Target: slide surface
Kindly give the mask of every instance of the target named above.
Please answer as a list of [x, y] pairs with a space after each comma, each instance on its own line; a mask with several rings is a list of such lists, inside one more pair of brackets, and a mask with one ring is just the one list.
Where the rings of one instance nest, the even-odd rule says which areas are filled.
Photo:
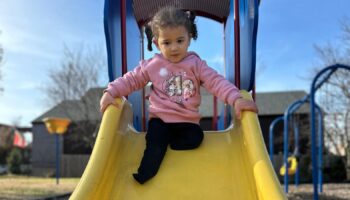
[[[198, 149], [187, 151], [174, 151], [169, 148], [158, 173], [154, 178], [142, 185], [138, 184], [132, 177], [132, 173], [136, 172], [145, 147], [144, 133], [139, 133], [133, 129], [131, 109], [128, 102], [118, 100], [122, 105], [122, 110], [110, 105], [104, 115], [94, 149], [88, 164], [80, 181], [70, 198], [72, 200], [140, 200], [219, 200], [256, 200], [272, 200], [287, 199], [280, 185], [270, 162], [263, 140], [256, 113], [244, 112], [241, 120], [234, 121], [232, 126], [225, 131], [213, 132], [205, 132], [205, 137], [202, 144]], [[245, 97], [250, 98], [248, 93], [242, 92]]]

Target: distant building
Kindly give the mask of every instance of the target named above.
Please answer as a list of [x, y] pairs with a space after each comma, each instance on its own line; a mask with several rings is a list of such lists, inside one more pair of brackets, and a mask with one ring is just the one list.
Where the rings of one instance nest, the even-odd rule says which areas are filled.
[[13, 135], [14, 130], [13, 126], [8, 125], [4, 124], [0, 124], [0, 147], [2, 148], [6, 146], [12, 145], [13, 140], [12, 133]]
[[[99, 109], [99, 101], [103, 91], [103, 88], [91, 88], [81, 100], [71, 101], [63, 101], [32, 121], [33, 127], [32, 170], [34, 175], [48, 176], [54, 174], [55, 170], [55, 138], [47, 132], [43, 119], [47, 117], [57, 117], [68, 118], [73, 121], [73, 125], [79, 123], [86, 123], [86, 119], [92, 120], [96, 123], [100, 122], [101, 116]], [[278, 92], [256, 93], [256, 101], [259, 108], [259, 119], [266, 145], [267, 144], [269, 127], [270, 123], [277, 117], [283, 114], [287, 106], [306, 95], [305, 91], [291, 91], [287, 92]], [[81, 176], [91, 152], [91, 148], [82, 143], [76, 142], [72, 143], [67, 136], [77, 134], [70, 129], [67, 134], [60, 138], [60, 142], [62, 157], [62, 172], [61, 176]], [[202, 117], [200, 124], [206, 131], [212, 128], [213, 105], [214, 97], [203, 88], [201, 88], [202, 102], [200, 109]], [[280, 123], [275, 129], [275, 146], [276, 152], [281, 151], [283, 141], [281, 140], [283, 127]], [[307, 120], [309, 109], [304, 105], [297, 112], [298, 119]], [[218, 114], [223, 106], [222, 102], [219, 100], [217, 106]], [[95, 130], [91, 130], [91, 134], [96, 134]], [[293, 144], [292, 138], [290, 143]], [[74, 144], [75, 148], [72, 147]]]
[[6, 173], [7, 171], [7, 159], [9, 155], [13, 148], [17, 147], [23, 149], [22, 154], [23, 161], [22, 166], [27, 165], [24, 167], [28, 168], [29, 160], [30, 159], [31, 147], [32, 147], [30, 141], [25, 140], [24, 134], [31, 134], [32, 129], [29, 127], [17, 127], [10, 125], [4, 124], [0, 124], [0, 174]]
[[[67, 133], [60, 138], [60, 148], [62, 157], [61, 158], [61, 169], [62, 176], [80, 176], [85, 168], [90, 154], [92, 150], [90, 146], [83, 142], [83, 139], [78, 137], [82, 130], [77, 130], [77, 124], [99, 124], [101, 117], [99, 110], [99, 100], [103, 90], [99, 88], [92, 88], [79, 100], [72, 100], [64, 101], [58, 104], [32, 121], [33, 129], [32, 169], [33, 175], [44, 176], [53, 176], [55, 172], [56, 160], [55, 137], [48, 132], [43, 121], [44, 118], [50, 117], [69, 118], [72, 122], [69, 126]], [[77, 136], [73, 142], [68, 138]], [[94, 134], [94, 130], [91, 130], [91, 134]], [[74, 165], [70, 164], [74, 161]], [[97, 128], [94, 125], [93, 128]]]
[[[4, 124], [0, 124], [0, 148], [12, 147], [14, 144], [14, 140], [15, 134], [18, 134], [19, 138], [25, 140], [24, 134], [31, 134], [32, 128], [28, 127], [17, 127], [10, 125]], [[29, 142], [30, 141], [23, 141], [25, 147], [26, 146], [31, 145]]]
[[[259, 110], [259, 119], [261, 128], [267, 149], [269, 142], [269, 128], [272, 121], [278, 117], [283, 116], [285, 111], [289, 105], [307, 95], [305, 91], [290, 91], [286, 92], [274, 92], [256, 93], [256, 102], [258, 106]], [[299, 108], [292, 117], [293, 118], [298, 121], [298, 125], [300, 134], [299, 139], [300, 149], [299, 149], [301, 153], [306, 153], [307, 149], [309, 149], [310, 130], [309, 121], [309, 115], [310, 109], [308, 104], [305, 104]], [[277, 123], [274, 129], [274, 149], [275, 153], [283, 152], [283, 120], [282, 122]], [[294, 151], [294, 135], [289, 133], [289, 151], [292, 152]], [[288, 126], [292, 129], [292, 123]]]

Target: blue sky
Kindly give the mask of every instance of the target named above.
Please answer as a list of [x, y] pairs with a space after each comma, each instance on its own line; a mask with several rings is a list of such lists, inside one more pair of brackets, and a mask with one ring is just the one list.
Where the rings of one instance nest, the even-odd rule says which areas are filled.
[[[0, 96], [0, 123], [11, 124], [15, 121], [19, 121], [21, 125], [30, 125], [31, 121], [50, 108], [45, 101], [44, 95], [40, 88], [49, 81], [47, 77], [49, 69], [58, 68], [62, 58], [64, 44], [73, 50], [83, 46], [98, 46], [105, 51], [105, 40], [103, 30], [103, 0], [59, 0], [55, 1], [39, 0], [0, 0], [0, 41], [5, 51], [5, 62], [1, 69], [4, 77], [0, 84], [6, 89]], [[337, 41], [341, 36], [339, 20], [345, 17], [350, 18], [348, 11], [350, 4], [350, 0], [309, 0], [305, 1], [281, 0], [263, 0], [260, 8], [257, 50], [258, 63], [257, 76], [257, 92], [272, 91], [309, 90], [309, 81], [301, 77], [308, 77], [317, 60], [316, 54], [313, 45]], [[207, 60], [209, 65], [219, 70], [223, 62], [222, 52], [209, 51], [214, 48], [221, 49], [222, 27], [219, 23], [198, 19], [199, 33], [198, 41], [192, 42], [191, 49], [197, 51], [203, 58]]]

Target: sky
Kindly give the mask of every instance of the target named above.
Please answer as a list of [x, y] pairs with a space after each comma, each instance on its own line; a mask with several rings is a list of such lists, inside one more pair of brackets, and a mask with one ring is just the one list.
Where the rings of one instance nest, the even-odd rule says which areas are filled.
[[[51, 108], [45, 99], [45, 95], [42, 89], [48, 81], [49, 70], [58, 69], [62, 60], [64, 45], [73, 50], [82, 47], [102, 47], [103, 55], [106, 55], [103, 25], [104, 0], [59, 0], [54, 1], [40, 0], [0, 0], [0, 43], [3, 47], [5, 52], [5, 60], [0, 69], [3, 75], [0, 85], [5, 89], [0, 95], [0, 124], [10, 124], [17, 123], [22, 126], [32, 126], [30, 122]], [[314, 48], [315, 44], [321, 45], [338, 41], [341, 36], [341, 32], [339, 20], [346, 17], [350, 19], [349, 9], [350, 5], [350, 0], [262, 0], [259, 10], [259, 22], [257, 44], [257, 73], [256, 84], [257, 92], [276, 91], [309, 90], [310, 82], [308, 78], [317, 61], [317, 55]], [[221, 72], [223, 63], [222, 51], [212, 51], [212, 49], [222, 49], [222, 30], [222, 25], [206, 19], [197, 19], [199, 36], [197, 41], [192, 42], [190, 49], [195, 51], [214, 68]], [[105, 67], [101, 67], [106, 77], [108, 73]]]

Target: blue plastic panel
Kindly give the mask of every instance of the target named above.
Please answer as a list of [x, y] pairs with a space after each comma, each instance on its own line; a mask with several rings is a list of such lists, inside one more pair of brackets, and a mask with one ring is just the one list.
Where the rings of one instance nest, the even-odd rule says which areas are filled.
[[[108, 66], [109, 80], [112, 81], [118, 77], [122, 76], [122, 56], [121, 47], [122, 49], [121, 40], [121, 0], [105, 0], [104, 20], [105, 30], [105, 34], [107, 47], [108, 59]], [[132, 1], [126, 1], [126, 40], [127, 68], [128, 71], [133, 70], [138, 64], [141, 58], [140, 31], [133, 14]], [[134, 125], [136, 129], [140, 131], [142, 127], [142, 100], [143, 96], [141, 91], [136, 91], [128, 96], [128, 100], [132, 103], [133, 107], [134, 115]]]
[[[126, 42], [127, 48], [127, 70], [130, 71], [134, 69], [139, 63], [141, 59], [141, 53], [142, 49], [141, 40], [141, 33], [133, 13], [132, 1], [128, 0], [126, 2], [127, 11], [126, 14], [126, 36], [127, 44]], [[134, 92], [128, 96], [128, 100], [131, 102], [133, 111], [133, 118], [134, 126], [138, 131], [142, 131], [142, 105], [143, 99], [142, 90]]]
[[108, 70], [109, 80], [111, 81], [118, 77], [122, 76], [122, 70], [121, 65], [122, 67], [121, 50], [121, 25], [120, 4], [121, 6], [120, 0], [105, 0], [104, 13], [104, 24], [106, 43], [108, 59]]
[[230, 82], [234, 83], [234, 72], [235, 62], [234, 43], [234, 0], [230, 0], [230, 12], [226, 22], [224, 33], [225, 35], [225, 65], [226, 77]]
[[253, 88], [255, 80], [256, 56], [256, 44], [258, 21], [258, 0], [240, 0], [239, 3], [240, 8], [239, 9], [240, 15], [239, 13], [240, 23], [240, 63], [241, 69], [240, 67], [241, 76], [240, 74], [241, 80], [241, 89], [249, 91]]
[[[257, 24], [258, 26], [258, 0], [240, 0], [239, 2], [240, 10], [240, 54], [241, 58], [240, 59], [240, 79], [241, 89], [251, 91], [254, 85], [255, 80], [256, 52]], [[234, 39], [235, 35], [234, 24], [234, 0], [230, 0], [230, 12], [228, 18], [227, 18], [224, 32], [225, 36], [225, 64], [226, 78], [233, 83], [235, 82], [235, 43]], [[226, 108], [221, 108], [220, 116], [218, 124], [218, 130], [225, 129], [224, 124], [228, 125], [231, 119], [229, 106], [226, 106]], [[224, 117], [226, 113], [226, 119]]]
[[[240, 22], [240, 73], [241, 73], [240, 77], [241, 89], [249, 91], [253, 89], [255, 78], [256, 54], [256, 40], [257, 36], [258, 14], [258, 0], [239, 0]], [[234, 32], [235, 34], [234, 25], [234, 0], [230, 0], [230, 13], [227, 19], [225, 29], [225, 52], [226, 76], [229, 81], [234, 82], [234, 63], [235, 59], [234, 54]]]

